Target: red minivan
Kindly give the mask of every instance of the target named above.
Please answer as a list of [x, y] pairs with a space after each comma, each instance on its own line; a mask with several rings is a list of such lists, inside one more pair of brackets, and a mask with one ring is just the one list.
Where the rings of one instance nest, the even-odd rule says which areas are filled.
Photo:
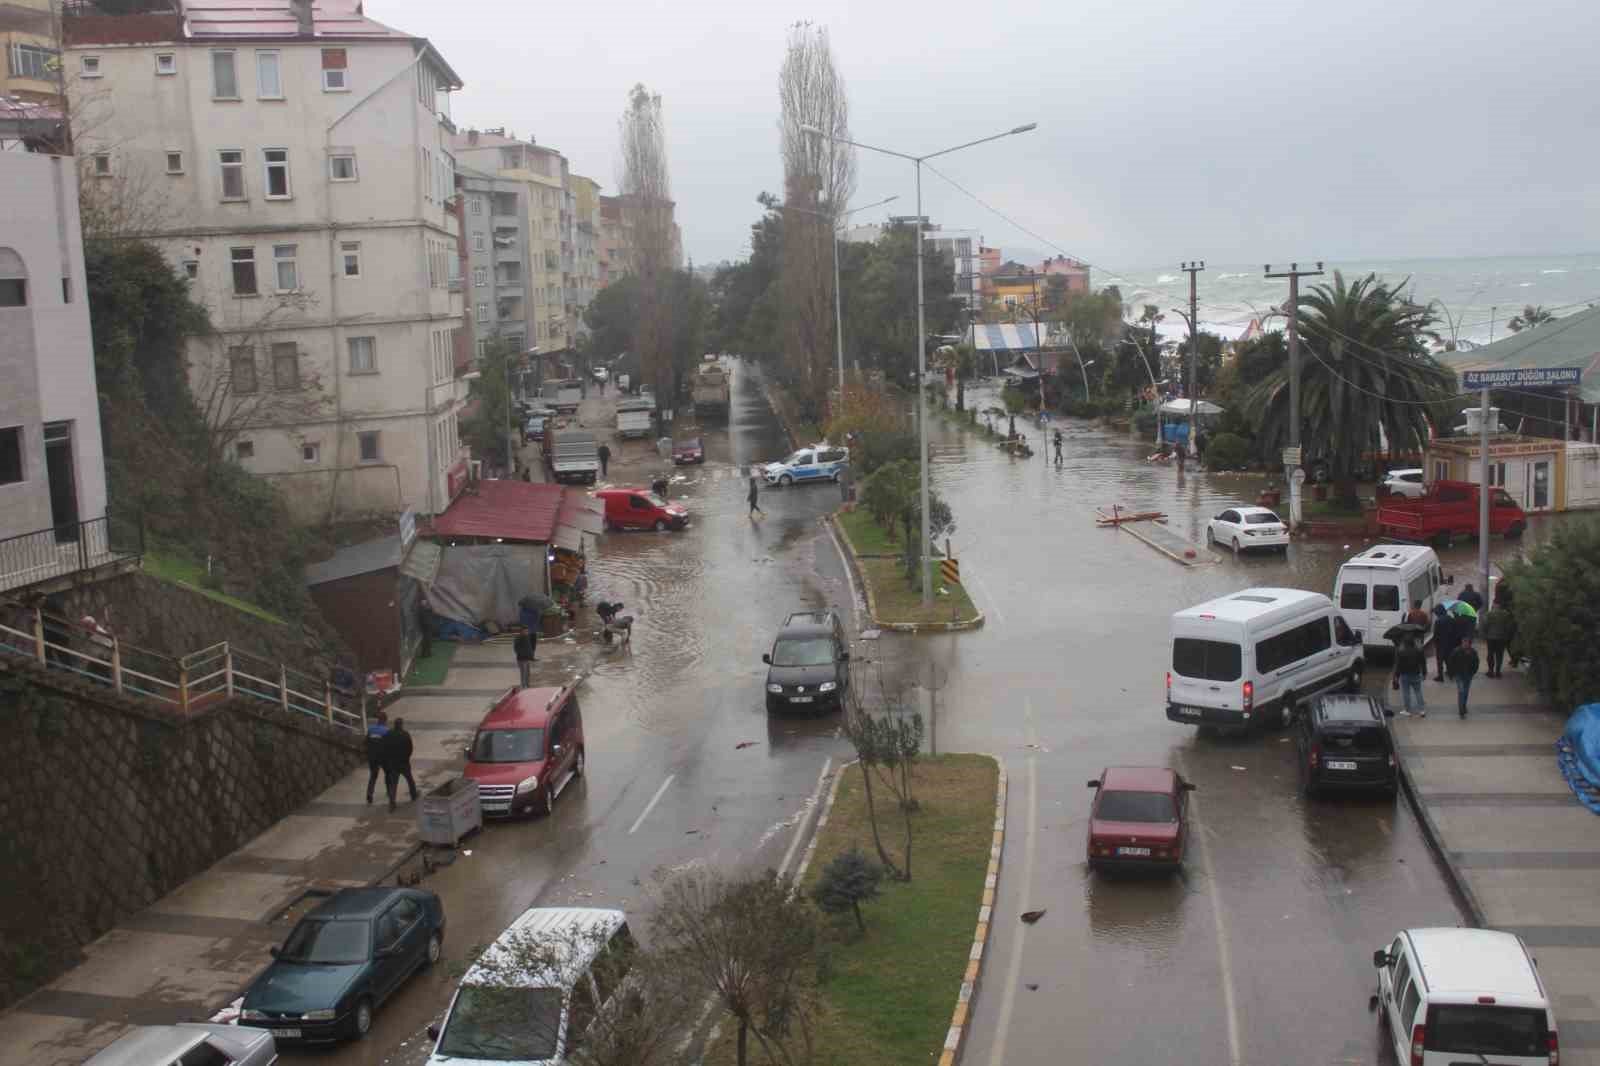
[[644, 488], [608, 488], [594, 492], [594, 496], [603, 502], [605, 527], [609, 529], [652, 529], [659, 531], [684, 528], [689, 524], [688, 510], [679, 504], [669, 503], [653, 492]]
[[466, 752], [465, 777], [478, 782], [481, 811], [486, 816], [509, 816], [537, 812], [549, 815], [558, 794], [583, 774], [585, 766], [584, 737], [579, 703], [574, 686], [510, 689], [482, 719]]

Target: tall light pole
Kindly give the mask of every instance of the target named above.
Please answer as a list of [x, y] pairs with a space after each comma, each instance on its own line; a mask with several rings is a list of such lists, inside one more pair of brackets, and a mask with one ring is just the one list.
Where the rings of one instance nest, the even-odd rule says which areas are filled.
[[1318, 261], [1314, 270], [1301, 270], [1296, 263], [1291, 263], [1287, 271], [1274, 272], [1270, 264], [1264, 265], [1264, 277], [1271, 279], [1288, 277], [1290, 284], [1290, 294], [1287, 306], [1287, 322], [1289, 357], [1290, 411], [1289, 438], [1289, 452], [1285, 457], [1285, 473], [1290, 485], [1291, 501], [1291, 526], [1298, 527], [1302, 520], [1300, 480], [1294, 478], [1304, 457], [1300, 455], [1301, 440], [1298, 325], [1299, 279], [1303, 276], [1319, 276], [1323, 274], [1323, 263]]
[[1190, 404], [1188, 443], [1188, 453], [1192, 456], [1198, 456], [1196, 441], [1198, 426], [1196, 383], [1196, 369], [1198, 350], [1197, 273], [1205, 270], [1205, 264], [1202, 260], [1181, 263], [1181, 269], [1189, 274], [1190, 297], [1189, 301], [1190, 353], [1188, 387], [1187, 391]]
[[[834, 136], [813, 125], [801, 125], [802, 131], [840, 143], [910, 161], [914, 163], [916, 179], [917, 330], [918, 335], [916, 397], [919, 414], [926, 401], [922, 393], [922, 383], [925, 376], [926, 351], [924, 283], [924, 268], [922, 250], [923, 220], [921, 189], [921, 165], [926, 160], [1006, 137], [1032, 131], [1038, 123], [1028, 123], [1003, 132], [917, 156]], [[919, 417], [919, 448], [921, 535], [921, 604], [926, 607], [932, 603], [932, 589], [930, 568], [929, 474], [927, 462], [928, 447], [926, 417]]]
[[839, 221], [857, 212], [882, 205], [898, 199], [898, 195], [892, 195], [881, 200], [839, 212], [825, 212], [784, 204], [786, 209], [829, 219], [833, 233], [833, 260], [835, 299], [838, 387], [841, 407], [844, 399], [845, 379], [842, 327], [842, 305], [838, 249], [839, 245]]

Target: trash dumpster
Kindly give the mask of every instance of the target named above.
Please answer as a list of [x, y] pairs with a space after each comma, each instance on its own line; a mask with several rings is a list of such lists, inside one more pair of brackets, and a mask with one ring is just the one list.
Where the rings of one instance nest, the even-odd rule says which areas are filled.
[[462, 777], [450, 780], [423, 794], [418, 807], [419, 835], [424, 843], [454, 847], [462, 837], [482, 826], [482, 815], [479, 796], [479, 786], [476, 781]]

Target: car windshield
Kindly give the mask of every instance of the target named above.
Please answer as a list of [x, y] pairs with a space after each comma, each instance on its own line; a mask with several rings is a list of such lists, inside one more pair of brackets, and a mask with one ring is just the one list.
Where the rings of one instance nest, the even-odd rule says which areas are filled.
[[369, 923], [364, 920], [342, 920], [304, 919], [293, 929], [280, 953], [280, 958], [291, 961], [320, 964], [349, 964], [367, 961], [369, 951]]
[[668, 505], [666, 500], [654, 493], [648, 493], [643, 495], [651, 504], [658, 508], [666, 508]]
[[1188, 638], [1176, 638], [1173, 642], [1172, 670], [1184, 678], [1217, 681], [1236, 681], [1241, 675], [1241, 649], [1237, 644]]
[[679, 443], [677, 447], [681, 450], [697, 450], [701, 447], [701, 443], [699, 439], [691, 439]]
[[1275, 513], [1269, 512], [1258, 512], [1245, 515], [1245, 522], [1248, 524], [1281, 524], [1281, 520]]
[[1175, 820], [1175, 812], [1171, 796], [1165, 793], [1117, 790], [1103, 790], [1095, 814], [1097, 818], [1110, 821], [1155, 823], [1168, 823]]
[[1440, 1005], [1432, 1008], [1426, 1024], [1426, 1050], [1468, 1055], [1543, 1058], [1548, 1050], [1545, 1046], [1546, 1030], [1544, 1012], [1534, 1009], [1479, 1005]]
[[824, 637], [780, 639], [777, 643], [772, 656], [772, 665], [783, 667], [799, 667], [829, 665], [833, 662], [833, 652], [831, 639]]
[[1374, 726], [1354, 729], [1335, 729], [1324, 732], [1323, 744], [1331, 753], [1344, 752], [1364, 754], [1386, 754], [1389, 749], [1387, 733], [1381, 728]]
[[786, 466], [803, 465], [810, 462], [812, 453], [801, 451], [792, 454], [783, 461]]
[[470, 761], [482, 763], [501, 763], [533, 761], [543, 757], [543, 729], [537, 728], [499, 730], [481, 730], [475, 735], [470, 756]]
[[563, 995], [558, 988], [514, 988], [462, 986], [436, 1050], [437, 1056], [487, 1060], [515, 1061], [546, 1060], [555, 1057], [561, 1019]]

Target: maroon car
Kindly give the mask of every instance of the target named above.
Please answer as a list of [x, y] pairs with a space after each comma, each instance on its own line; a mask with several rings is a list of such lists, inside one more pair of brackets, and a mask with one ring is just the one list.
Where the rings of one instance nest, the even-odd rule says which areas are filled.
[[675, 465], [683, 465], [697, 463], [704, 463], [705, 458], [702, 438], [694, 437], [681, 441], [675, 442], [673, 446], [673, 460]]
[[1171, 769], [1148, 767], [1114, 767], [1103, 770], [1101, 777], [1087, 782], [1097, 792], [1090, 812], [1087, 840], [1087, 860], [1092, 869], [1177, 870], [1182, 863], [1186, 842], [1187, 793], [1195, 788]]

